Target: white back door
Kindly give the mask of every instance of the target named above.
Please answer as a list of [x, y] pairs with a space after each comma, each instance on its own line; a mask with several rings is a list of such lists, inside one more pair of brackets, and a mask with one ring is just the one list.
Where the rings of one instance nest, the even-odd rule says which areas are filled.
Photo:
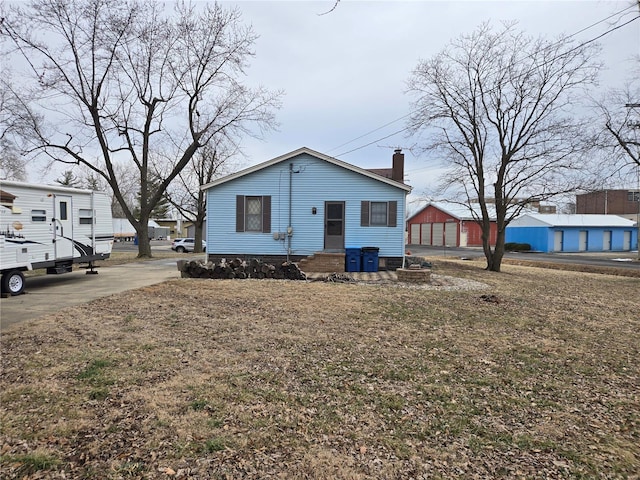
[[55, 195], [54, 212], [54, 226], [55, 232], [54, 236], [55, 244], [55, 259], [72, 257], [74, 252], [73, 241], [72, 199], [72, 196], [62, 195]]
[[554, 251], [562, 251], [563, 249], [563, 231], [555, 231], [554, 234]]
[[587, 251], [588, 247], [588, 235], [587, 231], [579, 231], [579, 245], [578, 247], [579, 251]]
[[468, 232], [465, 230], [464, 230], [460, 232], [460, 239], [459, 246], [461, 247], [465, 247], [467, 246], [468, 238]]

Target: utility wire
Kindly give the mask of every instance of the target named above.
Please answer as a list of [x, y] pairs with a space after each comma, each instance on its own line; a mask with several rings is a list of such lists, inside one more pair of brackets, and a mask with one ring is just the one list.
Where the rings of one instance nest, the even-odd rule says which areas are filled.
[[[375, 140], [365, 145], [363, 145], [354, 149], [338, 154], [338, 156], [346, 155], [347, 154], [365, 147], [372, 145], [372, 144], [385, 139], [393, 136], [405, 131], [409, 129], [409, 127], [406, 127], [400, 130], [399, 130], [381, 138]], [[350, 143], [352, 142], [347, 142]]]
[[601, 34], [591, 39], [586, 41], [579, 45], [553, 58], [552, 61], [562, 56], [572, 52], [607, 35], [639, 19], [640, 15], [639, 15], [620, 25], [616, 26]]
[[584, 32], [589, 29], [594, 27], [614, 17], [622, 14], [631, 9], [635, 9], [636, 5], [633, 4], [619, 11], [614, 13], [607, 17], [579, 30], [579, 31], [575, 32], [567, 37], [565, 38], [571, 38], [579, 34]]
[[[596, 41], [601, 38], [639, 19], [640, 15], [620, 25], [615, 26], [599, 35], [582, 43], [571, 49], [558, 55], [543, 63], [539, 66], [545, 65], [565, 55]], [[635, 5], [631, 5], [602, 19], [568, 36], [557, 42], [550, 45], [545, 48], [551, 48], [559, 44], [565, 40], [571, 38], [604, 22], [614, 17], [622, 14], [631, 9], [635, 9]], [[403, 119], [415, 113], [415, 110], [390, 122], [329, 150], [329, 152], [356, 141]], [[379, 141], [392, 137], [409, 129], [411, 127], [407, 127], [363, 145], [337, 155], [340, 156], [348, 154], [371, 145]], [[533, 70], [520, 74], [523, 76], [532, 72]]]
[[408, 113], [377, 128], [355, 138], [351, 140], [329, 150], [327, 153], [331, 152], [356, 141], [386, 127], [403, 119], [411, 115], [411, 113]]

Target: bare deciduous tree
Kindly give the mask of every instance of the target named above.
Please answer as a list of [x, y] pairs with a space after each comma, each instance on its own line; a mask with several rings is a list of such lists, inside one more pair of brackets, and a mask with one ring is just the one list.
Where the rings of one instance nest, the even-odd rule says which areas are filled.
[[[626, 184], [636, 184], [640, 188], [640, 82], [636, 79], [626, 83], [623, 88], [609, 90], [596, 105], [597, 116], [593, 123], [596, 127], [596, 141], [605, 157], [605, 162], [599, 170], [600, 177], [609, 176], [620, 176]], [[640, 222], [637, 227], [640, 236]], [[640, 258], [640, 248], [637, 256]], [[640, 217], [640, 203], [638, 213]], [[640, 66], [640, 57], [638, 62]]]
[[[192, 5], [179, 2], [173, 12], [165, 12], [163, 4], [152, 0], [129, 2], [122, 0], [34, 0], [27, 6], [13, 5], [0, 26], [0, 34], [13, 45], [12, 54], [22, 56], [31, 68], [21, 81], [39, 86], [40, 95], [29, 103], [31, 108], [42, 113], [47, 121], [32, 123], [32, 151], [45, 154], [55, 161], [83, 165], [107, 181], [126, 217], [136, 229], [139, 239], [139, 256], [152, 256], [146, 228], [151, 212], [164, 195], [168, 186], [198, 150], [217, 135], [259, 134], [275, 125], [273, 111], [280, 106], [281, 92], [271, 92], [261, 87], [250, 88], [240, 83], [256, 37], [251, 28], [241, 25], [239, 10], [228, 10], [215, 3]], [[135, 169], [140, 195], [139, 212], [136, 216], [122, 191], [123, 179], [118, 174], [118, 164]], [[171, 151], [172, 165], [158, 185], [153, 155]]]
[[200, 187], [229, 172], [232, 167], [231, 161], [241, 152], [236, 144], [226, 139], [219, 139], [210, 143], [198, 151], [189, 164], [178, 176], [169, 189], [169, 200], [185, 219], [192, 222], [195, 228], [195, 239], [194, 252], [200, 252], [202, 248], [203, 228], [206, 216], [206, 209], [205, 192]]
[[26, 107], [18, 96], [12, 85], [8, 74], [4, 71], [4, 76], [0, 80], [0, 178], [6, 180], [27, 181], [26, 160], [22, 153], [23, 143], [29, 131], [28, 120], [29, 116]]
[[630, 165], [636, 167], [640, 166], [640, 82], [636, 81], [627, 83], [622, 89], [611, 89], [601, 101], [597, 102], [597, 126], [601, 128], [598, 137], [598, 145], [608, 154], [612, 157], [612, 163], [619, 168], [624, 168]]
[[27, 175], [24, 160], [13, 142], [3, 138], [0, 141], [0, 180], [4, 180], [27, 181]]
[[[417, 97], [411, 123], [413, 131], [423, 134], [423, 146], [440, 154], [450, 167], [445, 186], [465, 196], [466, 205], [477, 198], [482, 215], [477, 219], [482, 228], [483, 246], [488, 270], [499, 271], [504, 253], [505, 231], [508, 224], [532, 200], [544, 200], [558, 194], [574, 190], [579, 184], [579, 171], [584, 162], [583, 153], [588, 146], [583, 140], [584, 125], [576, 115], [577, 94], [595, 81], [598, 67], [594, 60], [597, 47], [592, 44], [575, 46], [567, 37], [552, 41], [531, 38], [516, 30], [512, 23], [496, 31], [488, 24], [483, 24], [474, 32], [451, 42], [442, 52], [428, 60], [421, 61], [410, 77], [408, 90]], [[494, 204], [497, 224], [497, 242], [494, 248], [490, 245], [490, 218], [487, 204]]]

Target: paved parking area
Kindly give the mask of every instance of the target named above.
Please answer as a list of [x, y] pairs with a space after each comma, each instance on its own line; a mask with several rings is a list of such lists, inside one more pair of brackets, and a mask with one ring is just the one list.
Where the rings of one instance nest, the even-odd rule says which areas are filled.
[[85, 303], [94, 299], [107, 296], [129, 290], [163, 282], [180, 276], [176, 264], [176, 259], [163, 259], [149, 261], [99, 267], [97, 275], [87, 275], [84, 269], [61, 275], [45, 275], [27, 278], [25, 294], [17, 296], [0, 299], [0, 330], [4, 331], [21, 322], [27, 321], [62, 309], [66, 307]]

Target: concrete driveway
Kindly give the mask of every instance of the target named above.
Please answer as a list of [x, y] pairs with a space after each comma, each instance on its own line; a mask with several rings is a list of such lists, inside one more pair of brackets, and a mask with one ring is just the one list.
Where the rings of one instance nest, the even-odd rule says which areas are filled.
[[176, 265], [177, 259], [166, 259], [99, 267], [97, 275], [87, 275], [84, 269], [65, 274], [27, 277], [25, 294], [0, 300], [0, 330], [4, 331], [21, 322], [27, 321], [59, 310], [66, 307], [84, 303], [95, 299], [181, 277]]

